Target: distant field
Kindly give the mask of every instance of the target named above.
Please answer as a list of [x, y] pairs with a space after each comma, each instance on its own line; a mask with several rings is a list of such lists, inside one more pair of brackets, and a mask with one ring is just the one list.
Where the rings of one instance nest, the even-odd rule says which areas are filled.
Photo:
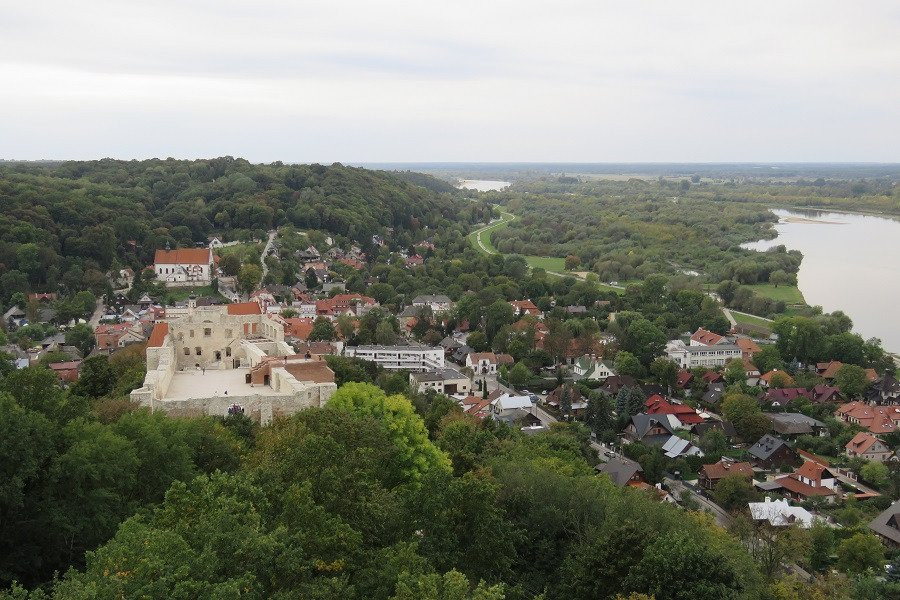
[[805, 300], [801, 292], [796, 286], [784, 285], [775, 286], [767, 283], [765, 284], [758, 284], [747, 286], [752, 289], [761, 296], [770, 298], [774, 300], [780, 300], [790, 304], [804, 304]]
[[561, 273], [565, 273], [564, 258], [532, 256], [525, 256], [526, 260], [532, 268], [542, 268], [548, 271], [553, 271]]

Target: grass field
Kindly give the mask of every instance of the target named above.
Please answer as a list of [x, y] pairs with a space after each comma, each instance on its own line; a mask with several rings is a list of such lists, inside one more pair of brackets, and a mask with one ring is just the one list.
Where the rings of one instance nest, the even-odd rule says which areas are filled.
[[527, 263], [533, 268], [542, 268], [547, 271], [551, 271], [561, 273], [565, 273], [564, 258], [532, 256], [525, 256]]
[[771, 330], [772, 322], [759, 317], [737, 313], [732, 310], [732, 315], [736, 322], [741, 325], [765, 328], [763, 329]]
[[783, 301], [789, 304], [804, 304], [805, 300], [801, 292], [796, 286], [784, 285], [775, 286], [767, 283], [765, 284], [758, 284], [747, 286], [760, 296]]
[[493, 231], [502, 227], [506, 227], [508, 223], [517, 218], [511, 213], [505, 212], [501, 212], [501, 220], [495, 223], [472, 232], [467, 237], [472, 245], [477, 249], [487, 254], [497, 254], [498, 252], [491, 242], [490, 238]]

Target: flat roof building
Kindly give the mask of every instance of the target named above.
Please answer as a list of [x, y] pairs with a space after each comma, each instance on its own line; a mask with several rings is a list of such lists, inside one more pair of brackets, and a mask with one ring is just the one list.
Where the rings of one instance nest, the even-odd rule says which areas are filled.
[[397, 346], [363, 345], [361, 346], [347, 346], [344, 350], [345, 356], [371, 361], [389, 370], [406, 370], [412, 372], [425, 372], [445, 368], [445, 356], [443, 347], [419, 346]]

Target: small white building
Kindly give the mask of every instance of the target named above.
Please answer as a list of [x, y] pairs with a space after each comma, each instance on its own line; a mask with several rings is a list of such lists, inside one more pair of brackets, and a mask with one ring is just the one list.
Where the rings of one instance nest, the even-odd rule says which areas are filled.
[[757, 521], [767, 521], [771, 526], [780, 527], [788, 526], [796, 523], [803, 528], [810, 528], [816, 517], [806, 509], [798, 506], [791, 506], [787, 500], [772, 500], [767, 496], [763, 502], [752, 502], [748, 504], [752, 518]]
[[445, 356], [443, 348], [427, 346], [394, 346], [364, 345], [355, 347], [351, 346], [346, 347], [344, 351], [345, 356], [354, 357], [373, 362], [389, 370], [406, 370], [412, 372], [425, 372], [445, 368]]
[[212, 279], [213, 259], [212, 251], [208, 248], [183, 248], [174, 250], [156, 250], [154, 264], [154, 271], [158, 280], [169, 285], [198, 286], [210, 284]]
[[452, 303], [449, 297], [445, 295], [421, 295], [414, 298], [412, 305], [415, 307], [422, 307], [427, 306], [431, 309], [433, 313], [445, 312], [451, 309]]
[[682, 340], [674, 340], [667, 343], [666, 348], [666, 355], [682, 369], [689, 369], [697, 367], [705, 367], [709, 368], [725, 366], [735, 358], [740, 359], [742, 355], [741, 348], [733, 344], [718, 344], [709, 346], [701, 345], [688, 346]]
[[529, 396], [513, 396], [506, 393], [491, 402], [491, 413], [495, 416], [499, 418], [515, 416], [522, 413], [531, 411], [533, 407], [533, 402]]
[[431, 390], [441, 394], [454, 395], [463, 394], [468, 395], [471, 391], [471, 380], [466, 376], [454, 369], [447, 368], [427, 372], [410, 374], [410, 384], [414, 386], [418, 392], [424, 392]]
[[580, 379], [597, 380], [602, 381], [615, 374], [613, 370], [601, 360], [594, 355], [584, 355], [573, 363], [572, 371], [576, 378]]

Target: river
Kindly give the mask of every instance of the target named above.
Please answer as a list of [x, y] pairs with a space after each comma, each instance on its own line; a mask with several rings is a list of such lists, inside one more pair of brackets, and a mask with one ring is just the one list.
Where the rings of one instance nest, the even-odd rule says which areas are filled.
[[494, 180], [461, 180], [458, 185], [459, 188], [476, 190], [481, 192], [488, 191], [499, 191], [509, 186], [511, 182]]
[[790, 210], [775, 209], [774, 213], [781, 218], [775, 228], [778, 238], [743, 244], [745, 248], [763, 251], [778, 245], [784, 245], [790, 250], [800, 250], [804, 256], [798, 275], [798, 286], [809, 305], [822, 305], [824, 312], [841, 310], [852, 318], [855, 330], [865, 338], [879, 337], [887, 351], [900, 352], [900, 239], [900, 220], [857, 214], [812, 210]]

